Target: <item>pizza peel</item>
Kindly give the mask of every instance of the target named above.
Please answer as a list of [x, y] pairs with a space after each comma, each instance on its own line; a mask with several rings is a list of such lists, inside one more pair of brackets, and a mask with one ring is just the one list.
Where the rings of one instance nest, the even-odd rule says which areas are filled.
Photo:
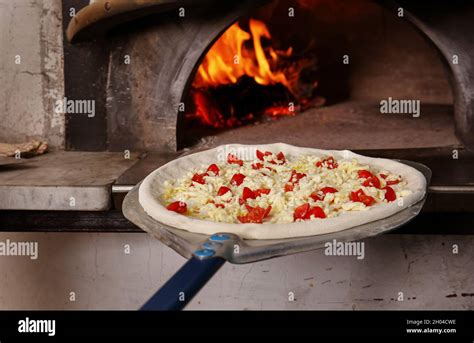
[[[190, 232], [165, 225], [147, 215], [140, 204], [138, 198], [138, 191], [140, 184], [137, 184], [125, 197], [122, 208], [124, 214], [127, 219], [171, 248], [188, 260], [182, 268], [169, 280], [143, 305], [142, 310], [181, 310], [189, 302], [226, 261], [237, 264], [249, 263], [270, 258], [298, 253], [322, 248], [328, 242], [335, 240], [341, 242], [355, 241], [360, 240], [393, 230], [407, 223], [419, 214], [425, 202], [427, 193], [425, 188], [425, 195], [421, 200], [409, 207], [386, 218], [332, 233], [304, 237], [273, 240], [244, 240], [234, 234], [222, 232], [209, 236]], [[422, 173], [426, 179], [427, 188], [431, 178], [431, 170], [425, 165], [415, 162], [400, 160], [398, 161], [414, 168]]]

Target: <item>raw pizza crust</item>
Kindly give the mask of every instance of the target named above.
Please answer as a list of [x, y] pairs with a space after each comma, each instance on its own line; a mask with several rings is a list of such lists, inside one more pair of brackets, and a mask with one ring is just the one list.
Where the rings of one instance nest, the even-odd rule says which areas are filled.
[[[422, 173], [407, 165], [389, 159], [373, 158], [360, 155], [347, 150], [325, 150], [297, 147], [282, 143], [263, 145], [249, 145], [231, 144], [200, 152], [176, 159], [159, 168], [147, 176], [139, 187], [139, 201], [145, 212], [151, 217], [160, 222], [173, 227], [196, 233], [210, 235], [217, 232], [225, 232], [237, 234], [244, 239], [280, 239], [325, 234], [340, 231], [388, 217], [418, 202], [425, 196], [426, 188], [426, 180]], [[403, 197], [403, 205], [399, 205], [398, 201], [389, 203], [379, 204], [365, 211], [343, 213], [336, 217], [319, 220], [279, 224], [266, 223], [262, 224], [252, 224], [222, 223], [198, 219], [179, 214], [168, 210], [162, 205], [159, 199], [164, 190], [163, 181], [180, 178], [192, 169], [215, 163], [218, 159], [239, 148], [256, 149], [274, 152], [283, 152], [289, 160], [301, 155], [311, 155], [325, 157], [329, 155], [334, 156], [335, 160], [356, 158], [360, 163], [369, 165], [379, 169], [389, 171], [393, 174], [401, 175], [412, 193]]]

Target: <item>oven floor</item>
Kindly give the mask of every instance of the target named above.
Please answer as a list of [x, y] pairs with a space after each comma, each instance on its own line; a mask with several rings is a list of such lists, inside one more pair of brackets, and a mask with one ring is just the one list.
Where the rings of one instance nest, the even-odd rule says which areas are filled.
[[216, 134], [202, 139], [197, 147], [210, 147], [232, 143], [243, 143], [254, 144], [282, 142], [299, 146], [307, 146], [325, 149], [395, 149], [445, 147], [459, 147], [462, 143], [455, 137], [454, 128], [453, 107], [449, 105], [422, 105], [419, 118], [415, 118], [407, 114], [381, 114], [378, 104], [363, 102], [349, 101], [340, 104], [312, 109], [306, 111], [293, 117], [288, 117], [238, 128]]

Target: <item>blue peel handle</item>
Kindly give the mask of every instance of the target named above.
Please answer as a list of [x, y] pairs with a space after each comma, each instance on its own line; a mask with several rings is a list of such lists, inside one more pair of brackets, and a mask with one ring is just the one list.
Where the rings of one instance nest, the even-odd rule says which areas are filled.
[[186, 305], [212, 277], [220, 268], [225, 262], [224, 258], [205, 256], [205, 249], [201, 255], [202, 259], [194, 257], [188, 260], [174, 276], [170, 279], [142, 306], [141, 310], [147, 311], [160, 310], [170, 310], [175, 311], [183, 309]]

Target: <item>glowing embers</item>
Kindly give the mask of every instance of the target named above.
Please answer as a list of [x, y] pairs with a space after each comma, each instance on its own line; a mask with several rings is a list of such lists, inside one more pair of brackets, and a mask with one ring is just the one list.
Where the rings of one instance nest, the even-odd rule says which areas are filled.
[[308, 57], [295, 56], [292, 47], [282, 50], [274, 49], [272, 37], [266, 25], [262, 22], [251, 18], [248, 22], [248, 29], [244, 30], [239, 23], [235, 23], [222, 35], [208, 52], [198, 70], [190, 91], [191, 107], [185, 118], [193, 123], [197, 122], [205, 127], [226, 128], [242, 125], [252, 122], [263, 116], [274, 118], [282, 116], [293, 116], [298, 112], [312, 106], [320, 105], [325, 101], [314, 94], [317, 84], [315, 80], [316, 60], [314, 56]]

